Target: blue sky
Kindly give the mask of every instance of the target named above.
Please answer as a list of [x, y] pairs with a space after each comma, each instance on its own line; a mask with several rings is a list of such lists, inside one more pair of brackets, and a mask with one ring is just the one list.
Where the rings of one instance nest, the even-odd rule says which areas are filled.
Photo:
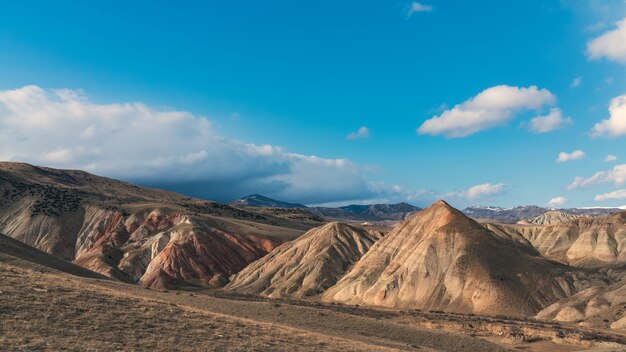
[[[437, 198], [447, 198], [453, 205], [488, 204], [505, 206], [552, 203], [555, 207], [626, 205], [626, 181], [622, 180], [626, 138], [619, 128], [625, 116], [618, 101], [613, 116], [608, 110], [611, 100], [626, 94], [625, 62], [617, 22], [626, 17], [625, 1], [429, 1], [315, 1], [141, 2], [18, 1], [0, 5], [0, 128], [0, 159], [26, 161], [44, 165], [76, 168], [221, 201], [250, 193], [260, 193], [291, 201], [338, 204], [404, 200], [421, 206]], [[534, 129], [530, 119], [552, 113], [552, 125], [544, 118]], [[560, 153], [579, 151], [572, 160], [557, 162]], [[594, 132], [594, 126], [612, 115], [614, 122]], [[419, 128], [428, 120], [440, 118], [437, 127]], [[180, 114], [163, 123], [169, 112]], [[606, 155], [614, 155], [616, 160], [605, 162]], [[572, 185], [577, 176], [587, 181]], [[14, 104], [26, 100], [29, 106]]]

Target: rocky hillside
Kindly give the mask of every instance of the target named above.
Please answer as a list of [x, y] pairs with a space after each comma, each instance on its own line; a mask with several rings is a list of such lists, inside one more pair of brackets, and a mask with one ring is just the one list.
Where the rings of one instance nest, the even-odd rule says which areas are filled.
[[538, 216], [523, 220], [522, 220], [517, 223], [521, 224], [542, 225], [549, 225], [561, 223], [569, 221], [577, 218], [583, 216], [565, 212], [564, 211], [552, 210], [554, 211], [549, 211]]
[[479, 314], [503, 314], [517, 316], [531, 316], [560, 299], [568, 297], [593, 284], [603, 285], [601, 278], [591, 273], [546, 260], [528, 244], [495, 234], [441, 200], [428, 208], [416, 214], [401, 224], [374, 245], [337, 284], [326, 291], [322, 296], [324, 300], [344, 303], [404, 309], [436, 309]]
[[342, 223], [334, 222], [312, 229], [298, 239], [282, 245], [264, 257], [248, 266], [234, 277], [231, 282], [226, 288], [240, 293], [255, 294], [271, 297], [305, 297], [319, 294], [336, 283], [339, 278], [356, 262], [364, 255], [377, 240], [381, 238], [381, 234], [374, 231], [369, 231]]
[[504, 236], [521, 237], [525, 239], [543, 255], [551, 259], [574, 266], [588, 268], [598, 268], [616, 266], [626, 264], [626, 249], [622, 244], [626, 239], [626, 212], [622, 212], [602, 217], [581, 217], [565, 222], [545, 226], [537, 225], [530, 226], [524, 225], [513, 225], [488, 223], [484, 224], [487, 228]]
[[148, 286], [166, 287], [181, 283], [198, 285], [223, 284], [227, 278], [270, 251], [279, 244], [295, 238], [320, 223], [313, 221], [306, 223], [276, 214], [261, 213], [246, 209], [235, 208], [228, 205], [191, 198], [169, 192], [139, 187], [128, 183], [73, 170], [59, 170], [37, 167], [26, 164], [1, 162], [0, 170], [0, 231], [26, 244], [99, 273], [127, 282], [140, 282]]

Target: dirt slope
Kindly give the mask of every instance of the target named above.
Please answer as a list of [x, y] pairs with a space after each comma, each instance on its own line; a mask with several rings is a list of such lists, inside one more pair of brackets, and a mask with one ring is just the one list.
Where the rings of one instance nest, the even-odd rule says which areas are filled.
[[569, 296], [593, 284], [601, 284], [602, 280], [596, 280], [594, 275], [544, 259], [528, 246], [505, 237], [498, 236], [441, 200], [401, 224], [373, 246], [352, 269], [337, 284], [326, 291], [321, 297], [327, 301], [405, 309], [432, 309], [481, 314], [503, 314], [515, 316], [530, 316], [559, 299]]
[[310, 230], [303, 236], [293, 241], [283, 244], [264, 257], [253, 263], [237, 274], [226, 288], [240, 293], [257, 294], [270, 297], [303, 297], [317, 295], [336, 283], [339, 278], [356, 262], [362, 257], [377, 240], [381, 238], [381, 234], [374, 231], [367, 231], [361, 228], [337, 222], [333, 222]]

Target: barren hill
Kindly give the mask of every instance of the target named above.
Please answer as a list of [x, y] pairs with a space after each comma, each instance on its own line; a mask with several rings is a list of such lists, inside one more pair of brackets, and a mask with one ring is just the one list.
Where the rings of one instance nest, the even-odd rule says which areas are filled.
[[184, 196], [170, 192], [140, 187], [128, 183], [94, 175], [81, 171], [44, 168], [21, 163], [0, 162], [0, 231], [29, 245], [107, 276], [128, 282], [138, 282], [157, 287], [165, 287], [171, 284], [185, 282], [198, 285], [223, 284], [225, 279], [282, 243], [297, 237], [320, 222], [313, 221], [303, 222], [278, 213], [262, 213]]
[[577, 218], [582, 216], [569, 213], [565, 212], [556, 210], [552, 210], [537, 216], [523, 220], [522, 220], [517, 223], [522, 224], [547, 225], [548, 225], [566, 222]]
[[251, 264], [235, 276], [226, 288], [242, 293], [255, 294], [272, 297], [303, 297], [317, 295], [336, 283], [339, 278], [357, 261], [358, 261], [382, 235], [378, 233], [342, 223], [334, 222], [310, 230], [300, 238], [280, 246], [266, 256]]
[[504, 236], [508, 235], [518, 237], [522, 237], [529, 241], [538, 251], [548, 258], [577, 267], [596, 268], [607, 267], [626, 264], [626, 249], [622, 244], [626, 239], [626, 212], [622, 212], [602, 217], [581, 217], [565, 222], [546, 226], [536, 225], [529, 226], [519, 225], [496, 224], [486, 223], [486, 227]]
[[601, 280], [595, 280], [594, 275], [544, 259], [530, 246], [495, 234], [442, 201], [438, 201], [401, 224], [374, 245], [338, 283], [326, 291], [322, 296], [327, 301], [405, 309], [424, 308], [483, 314], [504, 314], [518, 316], [530, 316], [559, 299], [570, 296], [593, 283], [601, 285]]

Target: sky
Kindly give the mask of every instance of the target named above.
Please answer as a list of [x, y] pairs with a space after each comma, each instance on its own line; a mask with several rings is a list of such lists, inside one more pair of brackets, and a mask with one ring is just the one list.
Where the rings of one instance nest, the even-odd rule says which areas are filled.
[[419, 1], [161, 1], [21, 1], [0, 4], [0, 160], [21, 161], [51, 167], [81, 169], [98, 174], [223, 202], [253, 193], [299, 203], [333, 205], [404, 201], [421, 206], [441, 198], [460, 208], [471, 205], [516, 206], [530, 203], [554, 208], [626, 205], [626, 2], [622, 0], [476, 1], [427, 0]]

